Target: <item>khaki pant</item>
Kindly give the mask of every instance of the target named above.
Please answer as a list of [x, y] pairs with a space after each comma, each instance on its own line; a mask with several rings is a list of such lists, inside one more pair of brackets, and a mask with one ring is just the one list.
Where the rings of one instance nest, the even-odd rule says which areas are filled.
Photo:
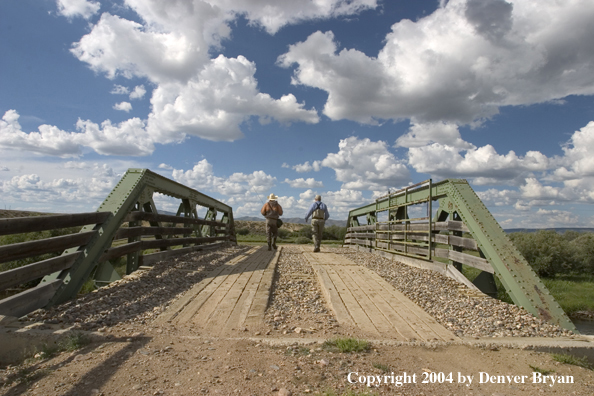
[[325, 220], [321, 219], [312, 219], [311, 221], [312, 233], [312, 238], [314, 243], [314, 247], [319, 249], [322, 239], [325, 222]]

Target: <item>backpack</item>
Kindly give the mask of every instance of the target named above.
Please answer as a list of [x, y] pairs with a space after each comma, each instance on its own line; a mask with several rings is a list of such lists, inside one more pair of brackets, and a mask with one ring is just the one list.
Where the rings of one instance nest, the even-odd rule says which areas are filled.
[[312, 216], [313, 219], [325, 219], [325, 211], [321, 209], [320, 208], [320, 207], [322, 203], [320, 202], [316, 202], [317, 206], [315, 210], [313, 211]]

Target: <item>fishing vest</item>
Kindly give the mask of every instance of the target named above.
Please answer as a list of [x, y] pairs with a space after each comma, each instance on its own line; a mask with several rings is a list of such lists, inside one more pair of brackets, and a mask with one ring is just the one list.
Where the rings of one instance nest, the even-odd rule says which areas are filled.
[[312, 217], [314, 219], [320, 219], [324, 220], [325, 218], [325, 211], [321, 209], [320, 208], [320, 207], [322, 203], [320, 202], [316, 202], [316, 208], [313, 212]]

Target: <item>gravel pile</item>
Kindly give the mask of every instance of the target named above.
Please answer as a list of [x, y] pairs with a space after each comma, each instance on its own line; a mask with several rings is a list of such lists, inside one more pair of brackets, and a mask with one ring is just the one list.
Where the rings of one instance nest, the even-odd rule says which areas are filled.
[[42, 321], [49, 324], [67, 324], [83, 330], [96, 330], [106, 326], [111, 326], [122, 323], [144, 324], [151, 321], [171, 303], [182, 296], [184, 292], [203, 279], [209, 271], [251, 248], [246, 246], [229, 246], [221, 249], [196, 252], [154, 264], [153, 268], [147, 271], [137, 271], [117, 281], [74, 300], [48, 310], [35, 311], [27, 316], [27, 320], [38, 322]]
[[303, 256], [302, 251], [299, 247], [291, 246], [284, 246], [277, 267], [276, 276], [274, 280], [270, 304], [265, 317], [265, 322], [275, 330], [284, 334], [293, 333], [313, 333], [330, 329], [338, 326], [332, 313], [327, 309], [319, 287], [316, 275], [312, 267]]
[[572, 332], [545, 322], [535, 317], [524, 309], [489, 297], [478, 298], [469, 296], [462, 292], [467, 289], [453, 279], [431, 271], [408, 266], [371, 253], [363, 252], [356, 252], [347, 248], [337, 248], [330, 250], [336, 253], [343, 254], [356, 263], [368, 267], [376, 272], [392, 285], [421, 307], [441, 324], [459, 336], [474, 337], [506, 337], [510, 336], [531, 337], [543, 337], [572, 336]]

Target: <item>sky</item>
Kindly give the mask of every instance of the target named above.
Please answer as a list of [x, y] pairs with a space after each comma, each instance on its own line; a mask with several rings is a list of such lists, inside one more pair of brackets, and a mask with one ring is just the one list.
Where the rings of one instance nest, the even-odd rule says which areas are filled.
[[[233, 206], [235, 217], [256, 216], [269, 193], [276, 193], [287, 217], [304, 217], [316, 194], [321, 194], [333, 219], [346, 219], [349, 210], [368, 204], [380, 195], [427, 179], [465, 178], [504, 228], [594, 227], [594, 23], [594, 2], [590, 0], [382, 0], [2, 0], [0, 8], [0, 208], [64, 213], [95, 211], [128, 168], [147, 168]], [[155, 200], [159, 209], [175, 211], [178, 203], [159, 195]]]

